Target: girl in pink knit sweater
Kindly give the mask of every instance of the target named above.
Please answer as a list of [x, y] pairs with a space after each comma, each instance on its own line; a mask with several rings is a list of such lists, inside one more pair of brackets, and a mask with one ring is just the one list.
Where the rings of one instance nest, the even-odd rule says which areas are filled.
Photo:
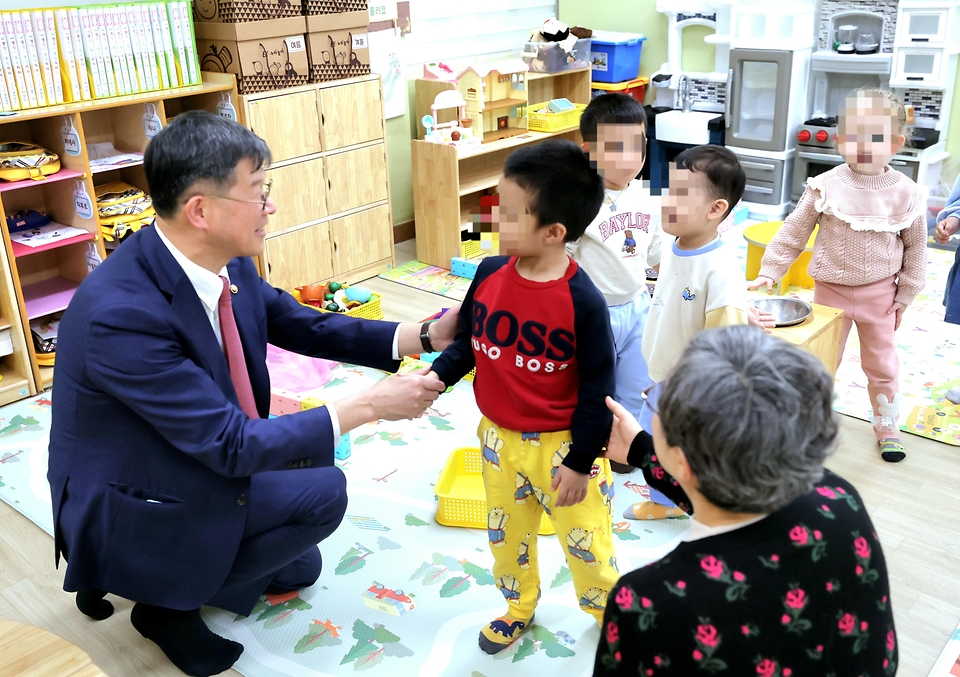
[[819, 221], [809, 272], [815, 281], [814, 302], [844, 310], [838, 365], [842, 356], [852, 322], [856, 322], [860, 339], [862, 368], [868, 380], [868, 391], [873, 411], [873, 425], [882, 459], [892, 463], [906, 458], [899, 436], [898, 360], [895, 335], [904, 311], [925, 284], [927, 228], [925, 218], [926, 190], [887, 164], [905, 142], [903, 132], [906, 116], [902, 103], [888, 91], [862, 90], [846, 99], [839, 116], [838, 147], [847, 163], [808, 180], [806, 190], [772, 242], [767, 246], [758, 278], [747, 285], [751, 290], [765, 285], [769, 291], [802, 252], [811, 233]]

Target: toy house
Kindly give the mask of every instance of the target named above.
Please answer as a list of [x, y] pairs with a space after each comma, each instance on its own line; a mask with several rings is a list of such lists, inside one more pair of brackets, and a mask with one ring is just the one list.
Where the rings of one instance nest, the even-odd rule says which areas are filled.
[[444, 63], [430, 64], [424, 66], [424, 79], [449, 81], [455, 83], [466, 105], [466, 118], [472, 120], [476, 136], [488, 142], [527, 132], [527, 78], [528, 66], [519, 58], [469, 66], [458, 73]]

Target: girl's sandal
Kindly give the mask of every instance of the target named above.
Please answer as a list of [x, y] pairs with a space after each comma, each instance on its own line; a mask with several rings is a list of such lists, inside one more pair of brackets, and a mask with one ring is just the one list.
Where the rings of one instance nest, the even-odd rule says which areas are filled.
[[887, 438], [878, 442], [882, 459], [887, 462], [894, 463], [904, 460], [906, 456], [904, 448], [899, 439], [895, 438]]

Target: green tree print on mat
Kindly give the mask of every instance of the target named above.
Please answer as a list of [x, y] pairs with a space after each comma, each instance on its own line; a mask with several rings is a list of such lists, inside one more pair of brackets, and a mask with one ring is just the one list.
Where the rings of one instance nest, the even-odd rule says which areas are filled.
[[338, 565], [335, 571], [335, 575], [346, 575], [361, 570], [366, 564], [366, 558], [374, 552], [359, 543], [356, 543], [354, 547], [349, 550], [342, 556]]
[[[443, 583], [439, 594], [441, 598], [449, 598], [460, 594], [471, 588], [471, 579], [479, 585], [492, 585], [496, 582], [491, 571], [466, 560], [461, 560], [435, 552], [432, 557], [432, 562], [425, 562], [415, 571], [410, 580], [421, 579], [424, 585], [434, 585]], [[465, 575], [460, 576], [456, 575], [461, 573]]]
[[355, 671], [360, 671], [372, 668], [382, 662], [387, 657], [403, 658], [414, 655], [413, 651], [400, 643], [400, 638], [389, 631], [381, 624], [374, 624], [372, 628], [359, 619], [353, 625], [353, 637], [358, 641], [348, 652], [341, 661], [341, 665], [353, 662]]
[[408, 513], [405, 518], [405, 524], [408, 526], [414, 526], [418, 527], [427, 525], [427, 522], [418, 518], [412, 514]]
[[494, 655], [494, 660], [503, 660], [510, 657], [512, 664], [521, 661], [538, 652], [542, 652], [549, 658], [567, 658], [575, 656], [575, 652], [559, 640], [558, 636], [542, 625], [531, 625], [527, 635], [520, 640], [515, 651], [508, 649]]
[[[313, 609], [311, 605], [300, 597], [297, 591], [279, 594], [269, 594], [262, 596], [249, 615], [256, 616], [255, 621], [262, 622], [265, 629], [274, 629], [287, 624], [292, 618], [296, 611]], [[234, 621], [244, 620], [245, 616], [237, 616]]]
[[298, 654], [302, 654], [320, 647], [336, 646], [342, 644], [339, 634], [340, 627], [336, 626], [328, 619], [325, 623], [318, 620], [313, 620], [309, 626], [306, 634], [299, 640], [294, 649], [294, 653]]
[[553, 589], [561, 586], [572, 581], [572, 575], [570, 569], [566, 566], [562, 566], [554, 578], [549, 587]]

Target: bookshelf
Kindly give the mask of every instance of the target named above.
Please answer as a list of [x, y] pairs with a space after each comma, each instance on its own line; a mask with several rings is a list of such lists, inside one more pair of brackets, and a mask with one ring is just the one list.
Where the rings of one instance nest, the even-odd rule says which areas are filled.
[[[10, 329], [14, 352], [0, 358], [0, 405], [36, 394], [53, 384], [54, 367], [39, 364], [30, 331], [30, 321], [65, 309], [77, 287], [90, 272], [90, 258], [107, 258], [95, 201], [96, 186], [119, 180], [148, 191], [141, 160], [118, 168], [91, 169], [88, 148], [92, 143], [111, 142], [118, 151], [143, 154], [148, 142], [143, 125], [146, 104], [150, 104], [163, 125], [183, 111], [197, 109], [216, 112], [221, 95], [226, 92], [235, 108], [239, 108], [234, 75], [203, 72], [201, 84], [145, 93], [31, 109], [0, 118], [0, 140], [33, 141], [60, 156], [61, 171], [41, 179], [0, 184], [0, 209], [6, 216], [19, 211], [35, 210], [47, 213], [55, 222], [86, 231], [73, 237], [32, 248], [13, 241], [4, 220], [3, 245], [0, 249], [0, 331]], [[68, 155], [60, 132], [68, 121], [80, 139], [79, 154]], [[94, 213], [86, 219], [74, 207], [75, 191], [82, 188], [91, 201]]]
[[[451, 258], [462, 255], [463, 233], [471, 229], [474, 215], [480, 212], [480, 198], [496, 187], [507, 156], [518, 148], [550, 138], [563, 138], [581, 143], [577, 124], [565, 130], [550, 133], [517, 129], [513, 135], [496, 139], [501, 133], [492, 132], [482, 145], [460, 148], [423, 141], [423, 129], [419, 122], [423, 115], [430, 113], [430, 105], [440, 91], [456, 88], [454, 83], [420, 79], [416, 83], [416, 115], [420, 139], [412, 140], [412, 151], [417, 257], [420, 262], [449, 269]], [[591, 67], [551, 73], [528, 73], [526, 77], [529, 102], [531, 106], [558, 98], [566, 98], [574, 103], [589, 103], [591, 96]]]

